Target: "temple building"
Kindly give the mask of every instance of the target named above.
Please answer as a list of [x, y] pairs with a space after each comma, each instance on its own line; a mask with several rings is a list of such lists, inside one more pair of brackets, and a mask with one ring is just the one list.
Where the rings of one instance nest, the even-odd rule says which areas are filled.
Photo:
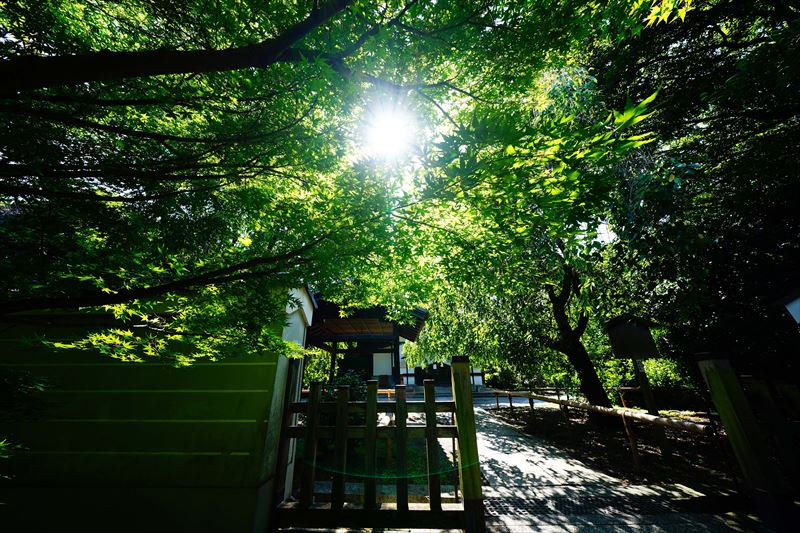
[[[408, 321], [399, 322], [389, 319], [386, 308], [377, 306], [349, 311], [347, 316], [343, 316], [341, 306], [323, 299], [317, 293], [315, 302], [317, 307], [313, 315], [313, 321], [307, 332], [306, 345], [322, 349], [330, 354], [335, 364], [331, 366], [331, 377], [351, 370], [369, 379], [377, 379], [381, 388], [387, 388], [398, 384], [422, 385], [423, 379], [433, 379], [447, 386], [450, 382], [448, 365], [434, 364], [424, 368], [407, 366], [403, 353], [405, 342], [416, 341], [429, 315], [428, 311], [418, 307], [410, 311]], [[473, 385], [483, 385], [483, 373], [479, 370], [473, 370]]]

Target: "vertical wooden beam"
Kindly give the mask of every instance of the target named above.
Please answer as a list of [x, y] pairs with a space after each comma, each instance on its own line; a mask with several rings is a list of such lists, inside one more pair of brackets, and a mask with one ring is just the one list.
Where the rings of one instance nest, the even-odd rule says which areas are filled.
[[298, 400], [302, 386], [302, 377], [299, 384], [296, 380], [298, 375], [302, 370], [299, 360], [294, 359], [289, 361], [287, 380], [287, 384], [285, 392], [280, 442], [277, 454], [276, 478], [274, 490], [274, 496], [275, 504], [282, 502], [291, 492], [292, 479], [288, 472], [290, 464], [294, 461], [293, 454], [295, 446], [295, 439], [291, 439], [286, 436], [287, 427], [296, 424], [298, 414], [292, 414], [288, 408], [290, 403]]
[[396, 324], [393, 324], [392, 352], [393, 364], [392, 373], [394, 384], [396, 385], [403, 384], [400, 375], [400, 366], [399, 343], [399, 330]]
[[[458, 468], [453, 468], [453, 482], [455, 502], [457, 503], [460, 501], [459, 494], [460, 481], [459, 472]], [[456, 442], [456, 437], [451, 438], [452, 459], [453, 465], [458, 464], [458, 460]], [[450, 416], [451, 420], [450, 421], [451, 425], [455, 425], [455, 413], [451, 411]]]
[[335, 440], [334, 452], [335, 460], [335, 464], [332, 480], [331, 510], [337, 510], [342, 509], [344, 503], [347, 442], [348, 416], [349, 386], [344, 385], [337, 387], [337, 398]]
[[[641, 462], [638, 453], [637, 442], [633, 430], [632, 425], [629, 425], [626, 417], [623, 413], [621, 416], [625, 432], [629, 442], [635, 476], [641, 476]], [[626, 403], [624, 399], [624, 393], [620, 390], [619, 395], [620, 401], [623, 407], [627, 409]]]
[[337, 353], [338, 343], [334, 342], [332, 344], [332, 349], [330, 353], [331, 355], [331, 359], [329, 373], [329, 382], [333, 382], [336, 376], [337, 357]]
[[364, 508], [369, 510], [377, 508], [376, 501], [376, 441], [377, 413], [377, 380], [369, 380], [367, 383], [367, 395], [365, 428], [365, 446], [366, 450], [365, 465], [364, 492]]
[[654, 396], [644, 368], [643, 361], [639, 359], [633, 359], [633, 369], [641, 391], [645, 405], [649, 414], [656, 416], [659, 416]]
[[783, 495], [788, 492], [788, 488], [770, 455], [764, 437], [737, 378], [729, 361], [724, 359], [700, 359], [698, 364], [711, 395], [747, 484], [757, 494]]
[[466, 529], [467, 533], [478, 532], [486, 531], [480, 471], [475, 422], [472, 399], [472, 392], [469, 377], [469, 365], [468, 358], [464, 356], [455, 356], [452, 361], [451, 376], [459, 445], [459, 468], [461, 476], [461, 486], [466, 517]]
[[[642, 359], [633, 359], [633, 365], [634, 373], [637, 379], [648, 413], [655, 416], [659, 416], [657, 406], [654, 395], [645, 371]], [[667, 437], [664, 428], [657, 426], [653, 428], [658, 444], [662, 457], [668, 457], [671, 451]]]
[[424, 380], [424, 392], [426, 427], [426, 439], [428, 482], [428, 488], [430, 500], [430, 510], [442, 510], [442, 504], [440, 474], [439, 451], [439, 445], [437, 435], [436, 425], [435, 384], [434, 380]]
[[396, 461], [396, 477], [397, 511], [408, 511], [408, 488], [407, 465], [407, 418], [406, 389], [406, 385], [395, 385], [396, 397], [396, 406], [395, 419], [396, 435], [395, 442], [397, 446]]
[[320, 391], [321, 387], [319, 382], [313, 382], [310, 386], [306, 425], [306, 433], [304, 441], [304, 445], [303, 468], [301, 482], [301, 495], [300, 502], [301, 506], [307, 508], [313, 503], [314, 476], [315, 471], [317, 442], [317, 431], [319, 416]]

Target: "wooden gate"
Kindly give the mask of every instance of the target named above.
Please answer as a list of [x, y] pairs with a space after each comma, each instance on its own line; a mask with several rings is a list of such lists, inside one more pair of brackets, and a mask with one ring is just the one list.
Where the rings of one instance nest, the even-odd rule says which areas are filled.
[[[303, 439], [303, 450], [299, 473], [299, 500], [281, 502], [274, 513], [273, 528], [351, 527], [356, 528], [411, 528], [464, 529], [469, 532], [481, 532], [485, 530], [483, 503], [470, 378], [470, 366], [466, 357], [455, 357], [451, 369], [453, 401], [436, 401], [433, 380], [426, 380], [424, 387], [424, 401], [407, 401], [405, 385], [395, 386], [395, 402], [377, 402], [377, 381], [368, 381], [366, 401], [349, 401], [349, 386], [338, 387], [334, 401], [322, 402], [320, 383], [312, 384], [308, 401], [288, 404], [287, 414], [304, 414], [304, 425], [292, 423], [293, 416], [287, 416], [282, 439]], [[438, 438], [456, 438], [458, 443], [458, 468], [462, 497], [462, 503], [442, 503]], [[411, 439], [423, 439], [426, 443], [427, 469], [427, 503], [409, 503], [407, 442]], [[378, 497], [377, 474], [377, 441], [385, 437], [391, 439], [396, 473], [394, 480], [396, 497], [390, 502]], [[317, 473], [318, 443], [322, 438], [334, 442], [330, 501], [320, 501], [314, 490]], [[348, 444], [353, 439], [363, 439], [364, 445], [363, 473], [359, 474], [361, 493], [355, 498], [346, 496]], [[455, 425], [441, 425], [437, 423], [436, 413], [454, 413]], [[377, 426], [378, 413], [394, 414], [394, 426]], [[408, 424], [408, 413], [425, 413], [425, 425]], [[358, 421], [351, 424], [354, 412]]]

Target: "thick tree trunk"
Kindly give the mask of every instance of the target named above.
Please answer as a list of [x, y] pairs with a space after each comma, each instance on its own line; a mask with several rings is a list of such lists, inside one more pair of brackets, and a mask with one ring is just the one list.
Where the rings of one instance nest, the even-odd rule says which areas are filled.
[[609, 399], [601, 383], [594, 367], [585, 348], [579, 339], [570, 345], [563, 352], [566, 356], [577, 372], [580, 380], [580, 389], [590, 404], [598, 406], [611, 407]]
[[547, 293], [552, 307], [553, 317], [557, 327], [559, 340], [552, 342], [552, 347], [566, 355], [571, 364], [578, 374], [581, 391], [590, 403], [597, 406], [612, 407], [601, 383], [587, 351], [580, 340], [588, 325], [589, 317], [585, 311], [581, 311], [573, 327], [568, 311], [568, 304], [572, 296], [579, 294], [580, 286], [578, 276], [574, 269], [566, 263], [563, 265], [564, 273], [558, 292], [552, 287], [547, 287]]
[[263, 68], [279, 61], [298, 60], [295, 56], [286, 54], [288, 48], [348, 6], [350, 0], [334, 0], [315, 9], [307, 18], [284, 31], [280, 36], [249, 46], [219, 50], [163, 50], [128, 52], [115, 52], [105, 51], [69, 56], [28, 56], [11, 59], [0, 63], [0, 78], [5, 81], [0, 89], [0, 95], [12, 95], [18, 91], [58, 85], [159, 75], [225, 71], [247, 68]]

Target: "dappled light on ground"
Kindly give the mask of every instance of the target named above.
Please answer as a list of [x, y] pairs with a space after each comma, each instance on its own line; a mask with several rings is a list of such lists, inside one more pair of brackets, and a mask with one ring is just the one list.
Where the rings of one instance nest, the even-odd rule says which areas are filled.
[[475, 407], [488, 522], [492, 531], [614, 531], [640, 529], [651, 531], [729, 531], [735, 524], [734, 517], [711, 514], [701, 505], [693, 505], [694, 502], [707, 502], [707, 495], [679, 483], [631, 483], [603, 472], [568, 455], [564, 450], [541, 439], [527, 435], [493, 415], [488, 408]]

